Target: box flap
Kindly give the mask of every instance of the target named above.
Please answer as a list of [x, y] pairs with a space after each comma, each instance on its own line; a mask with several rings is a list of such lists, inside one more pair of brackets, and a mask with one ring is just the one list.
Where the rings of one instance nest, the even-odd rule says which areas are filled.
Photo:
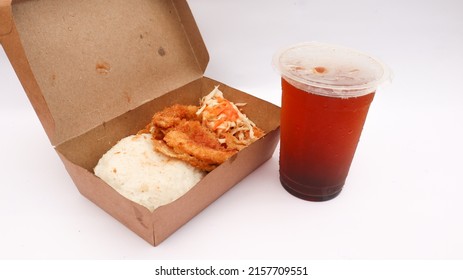
[[[145, 103], [202, 76], [208, 63], [208, 54], [186, 0], [116, 0], [100, 1], [84, 0], [80, 1], [70, 0], [19, 0], [12, 2], [13, 21], [23, 47], [25, 55], [41, 94], [53, 119], [53, 126], [45, 126], [48, 134], [53, 145], [60, 144]], [[0, 0], [4, 4], [10, 1]], [[2, 31], [8, 28], [2, 27]]]
[[12, 23], [11, 8], [10, 3], [11, 5], [11, 0], [0, 0], [0, 37], [1, 37], [10, 33], [12, 29]]

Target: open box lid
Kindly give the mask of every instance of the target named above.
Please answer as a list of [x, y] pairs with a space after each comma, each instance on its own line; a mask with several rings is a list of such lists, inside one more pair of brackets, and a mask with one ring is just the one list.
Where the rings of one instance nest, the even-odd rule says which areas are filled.
[[202, 77], [209, 59], [207, 51], [186, 0], [112, 0], [104, 1], [82, 0], [78, 1], [72, 0], [0, 0], [0, 40], [53, 145], [58, 145], [174, 89]]

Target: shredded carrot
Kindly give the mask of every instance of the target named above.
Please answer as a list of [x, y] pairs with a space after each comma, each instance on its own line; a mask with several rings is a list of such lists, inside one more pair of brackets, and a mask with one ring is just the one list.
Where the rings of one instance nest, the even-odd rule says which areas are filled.
[[[223, 136], [228, 132], [240, 142], [245, 143], [249, 143], [257, 139], [254, 134], [255, 124], [244, 115], [237, 106], [244, 106], [246, 103], [239, 103], [235, 104], [223, 97], [223, 93], [217, 87], [210, 93], [201, 99], [200, 107], [196, 113], [198, 116], [202, 114], [202, 121], [207, 127]], [[222, 137], [219, 141], [227, 142]]]
[[218, 119], [214, 125], [213, 128], [213, 130], [218, 130], [216, 129], [227, 120], [224, 119]]

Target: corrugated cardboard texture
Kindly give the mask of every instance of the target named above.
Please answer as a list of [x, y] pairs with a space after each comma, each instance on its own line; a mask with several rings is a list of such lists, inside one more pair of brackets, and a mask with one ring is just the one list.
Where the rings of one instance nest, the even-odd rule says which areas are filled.
[[103, 1], [79, 0], [27, 0], [25, 1], [13, 1], [13, 17], [29, 64], [50, 112], [53, 117], [54, 133], [49, 133], [51, 142], [55, 145], [81, 134], [156, 97], [201, 77], [208, 61], [207, 53], [191, 14], [185, 1], [145, 0], [111, 0]]

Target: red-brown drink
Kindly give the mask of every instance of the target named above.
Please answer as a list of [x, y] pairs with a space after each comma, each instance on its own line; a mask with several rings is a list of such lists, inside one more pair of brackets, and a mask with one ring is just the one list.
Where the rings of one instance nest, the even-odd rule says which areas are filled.
[[304, 43], [287, 48], [274, 56], [274, 64], [281, 74], [282, 92], [280, 157], [280, 181], [288, 192], [300, 198], [313, 201], [324, 201], [336, 197], [341, 191], [345, 183], [360, 137], [369, 108], [378, 86], [391, 78], [388, 69], [381, 62], [369, 56], [351, 49], [319, 43]]
[[369, 94], [358, 97], [342, 98], [323, 96], [307, 92], [295, 87], [282, 78], [281, 142], [280, 147], [280, 181], [287, 191], [296, 196], [307, 200], [320, 201], [331, 199], [338, 195], [344, 185], [362, 130], [369, 107], [374, 97], [374, 93]]

